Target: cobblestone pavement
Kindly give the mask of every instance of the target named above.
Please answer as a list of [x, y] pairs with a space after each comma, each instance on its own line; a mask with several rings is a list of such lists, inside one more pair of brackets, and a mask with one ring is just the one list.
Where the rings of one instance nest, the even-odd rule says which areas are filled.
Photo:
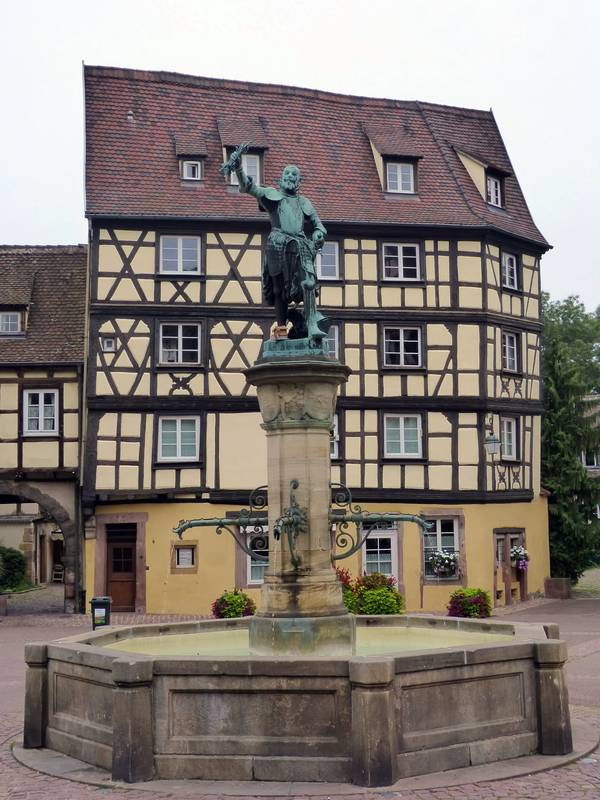
[[[187, 793], [180, 789], [170, 794], [141, 791], [137, 789], [123, 790], [99, 788], [39, 774], [17, 763], [10, 753], [10, 741], [19, 742], [22, 728], [22, 701], [24, 685], [24, 669], [22, 663], [22, 648], [26, 641], [52, 639], [90, 629], [89, 620], [81, 615], [77, 617], [25, 616], [6, 618], [0, 622], [0, 775], [0, 800], [46, 800], [53, 797], [62, 800], [97, 800], [101, 798], [128, 800], [190, 800], [199, 796], [196, 792]], [[587, 758], [548, 772], [508, 780], [483, 782], [445, 789], [389, 791], [360, 796], [385, 799], [425, 800], [541, 800], [600, 800], [600, 748]], [[561, 634], [570, 644], [569, 682], [573, 716], [600, 728], [600, 692], [597, 675], [600, 671], [600, 600], [587, 599], [552, 603], [519, 610], [514, 617], [523, 621], [557, 621], [561, 626]], [[338, 797], [334, 800], [356, 800], [356, 796]], [[142, 619], [167, 621], [165, 617], [149, 617]], [[137, 615], [121, 615], [141, 621]], [[219, 795], [205, 796], [211, 800], [215, 800]]]
[[16, 615], [37, 614], [62, 614], [64, 607], [64, 587], [62, 583], [52, 583], [40, 588], [26, 592], [8, 595], [8, 615], [12, 616]]

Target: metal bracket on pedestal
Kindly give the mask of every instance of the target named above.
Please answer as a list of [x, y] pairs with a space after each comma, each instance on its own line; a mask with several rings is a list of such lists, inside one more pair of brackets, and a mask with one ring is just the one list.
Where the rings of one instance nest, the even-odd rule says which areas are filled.
[[[172, 531], [181, 539], [184, 532], [190, 528], [199, 527], [215, 527], [217, 535], [221, 535], [223, 531], [227, 531], [242, 550], [254, 560], [268, 563], [268, 556], [259, 555], [255, 550], [266, 550], [268, 546], [268, 535], [264, 532], [265, 520], [263, 516], [257, 516], [267, 505], [266, 486], [259, 486], [252, 491], [249, 498], [249, 508], [240, 510], [237, 518], [212, 518], [185, 520], [180, 520], [179, 524]], [[238, 531], [231, 527], [234, 524]], [[243, 527], [245, 532], [241, 533]]]
[[276, 520], [273, 531], [274, 538], [278, 541], [282, 533], [286, 533], [292, 565], [297, 569], [301, 562], [301, 556], [297, 553], [296, 546], [296, 541], [299, 535], [308, 529], [307, 516], [307, 510], [298, 505], [294, 492], [299, 486], [299, 480], [293, 479], [290, 483], [290, 505], [284, 509], [282, 515]]
[[[357, 552], [380, 523], [390, 523], [402, 521], [415, 522], [423, 531], [432, 530], [433, 524], [416, 515], [389, 512], [377, 513], [365, 512], [359, 505], [354, 504], [350, 490], [342, 484], [332, 484], [333, 494], [333, 508], [329, 513], [329, 521], [338, 527], [335, 537], [335, 543], [343, 552], [332, 553], [332, 562], [345, 559]], [[268, 556], [261, 555], [255, 551], [268, 549], [268, 536], [264, 531], [265, 517], [257, 515], [267, 507], [267, 486], [259, 486], [250, 493], [249, 508], [240, 510], [236, 518], [214, 518], [183, 520], [172, 530], [180, 539], [187, 529], [197, 527], [215, 527], [218, 536], [225, 530], [232, 536], [238, 546], [255, 561], [268, 562]], [[277, 541], [284, 534], [286, 538], [293, 567], [297, 569], [302, 562], [295, 545], [299, 535], [308, 530], [307, 510], [299, 506], [295, 494], [300, 482], [294, 478], [290, 483], [289, 505], [275, 522], [272, 534]], [[349, 525], [355, 525], [355, 533], [350, 532]]]
[[[335, 543], [343, 551], [336, 554], [332, 552], [332, 562], [345, 559], [358, 551], [377, 527], [379, 523], [390, 523], [402, 521], [413, 522], [421, 527], [423, 531], [431, 530], [434, 526], [419, 516], [392, 512], [375, 513], [363, 511], [359, 505], [353, 503], [352, 494], [348, 487], [341, 484], [332, 484], [334, 509], [329, 513], [329, 521], [337, 526]], [[350, 524], [355, 526], [355, 534], [349, 531]]]

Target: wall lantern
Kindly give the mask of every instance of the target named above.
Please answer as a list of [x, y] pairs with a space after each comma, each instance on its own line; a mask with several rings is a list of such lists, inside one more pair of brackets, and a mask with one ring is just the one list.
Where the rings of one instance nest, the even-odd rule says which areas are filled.
[[494, 434], [493, 425], [493, 415], [490, 414], [485, 421], [485, 430], [488, 434], [485, 438], [484, 443], [487, 453], [493, 457], [500, 452], [501, 442], [499, 438]]

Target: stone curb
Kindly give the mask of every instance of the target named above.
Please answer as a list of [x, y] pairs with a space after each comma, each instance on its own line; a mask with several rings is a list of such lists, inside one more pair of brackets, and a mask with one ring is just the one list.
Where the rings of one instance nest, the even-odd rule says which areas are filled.
[[586, 756], [597, 748], [599, 741], [598, 731], [590, 724], [581, 720], [572, 720], [574, 751], [566, 756], [528, 756], [482, 765], [402, 779], [391, 786], [379, 787], [362, 787], [349, 784], [328, 783], [215, 781], [184, 780], [180, 781], [159, 780], [130, 784], [112, 780], [109, 772], [49, 749], [43, 748], [26, 750], [16, 743], [11, 745], [12, 755], [18, 763], [41, 774], [108, 789], [130, 790], [162, 793], [175, 797], [193, 792], [199, 795], [219, 795], [224, 797], [321, 796], [383, 794], [412, 790], [438, 789], [511, 779], [546, 771], [569, 764]]

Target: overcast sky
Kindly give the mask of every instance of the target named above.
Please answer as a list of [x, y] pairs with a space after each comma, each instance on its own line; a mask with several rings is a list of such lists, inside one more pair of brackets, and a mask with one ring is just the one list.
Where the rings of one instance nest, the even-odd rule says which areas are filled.
[[0, 39], [0, 244], [47, 244], [85, 242], [87, 238], [83, 193], [83, 101], [81, 63], [86, 63], [304, 86], [345, 93], [425, 101], [493, 110], [534, 219], [554, 248], [542, 259], [542, 285], [555, 299], [578, 293], [590, 311], [600, 303], [600, 133], [600, 4], [595, 0], [368, 0], [303, 0], [219, 0], [22, 0], [2, 5], [2, 35]]

